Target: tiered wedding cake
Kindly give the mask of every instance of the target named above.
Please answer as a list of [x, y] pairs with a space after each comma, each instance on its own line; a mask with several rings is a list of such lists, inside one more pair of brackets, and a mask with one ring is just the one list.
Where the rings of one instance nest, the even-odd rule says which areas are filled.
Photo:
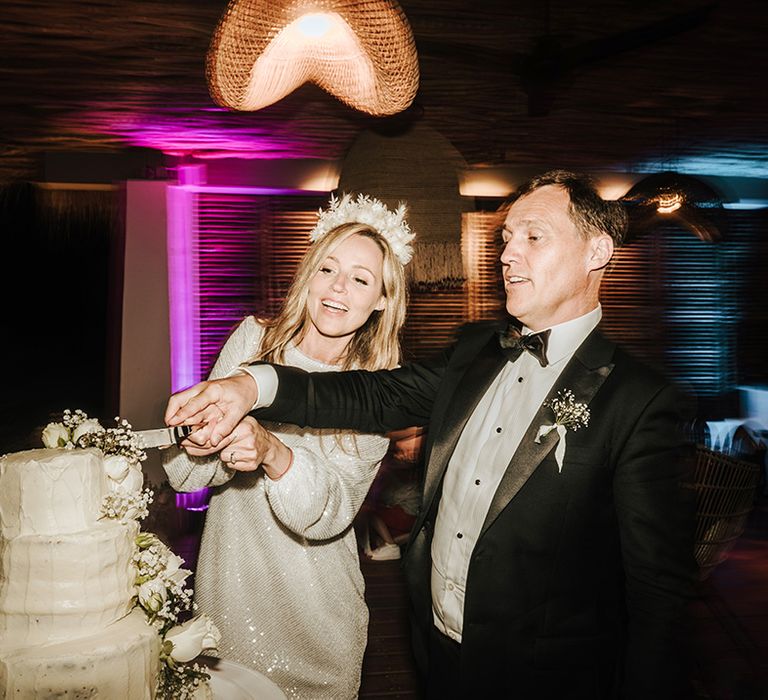
[[133, 609], [135, 571], [132, 561], [138, 525], [135, 521], [99, 520], [101, 503], [109, 488], [99, 449], [70, 450], [40, 449], [7, 456], [0, 460], [0, 690], [7, 698], [28, 697], [92, 697], [96, 691], [103, 697], [142, 699], [153, 697], [159, 663], [160, 641], [157, 631], [147, 624], [144, 613]]
[[[189, 572], [178, 567], [181, 561], [150, 533], [140, 533], [136, 517], [145, 506], [148, 499], [128, 476], [138, 465], [119, 455], [117, 462], [97, 448], [32, 450], [0, 457], [0, 698], [93, 698], [143, 700], [154, 697], [160, 680], [161, 693], [184, 697], [194, 688], [189, 679], [200, 676], [196, 667], [185, 674], [182, 664], [216, 642], [217, 632], [208, 621], [193, 620], [183, 626], [172, 626], [190, 595], [181, 586]], [[104, 445], [102, 438], [77, 442]], [[195, 626], [191, 641], [187, 628]], [[129, 492], [120, 490], [129, 481]], [[120, 454], [126, 453], [124, 442]]]

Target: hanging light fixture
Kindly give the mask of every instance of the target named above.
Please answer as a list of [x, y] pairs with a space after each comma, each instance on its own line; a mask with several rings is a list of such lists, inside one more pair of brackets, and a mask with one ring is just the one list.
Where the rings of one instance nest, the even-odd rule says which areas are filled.
[[724, 209], [724, 196], [716, 189], [700, 178], [669, 171], [651, 175], [639, 181], [621, 199], [627, 207], [630, 215], [630, 230], [635, 236], [666, 219], [678, 222], [704, 241], [715, 241], [723, 237], [726, 225]]
[[415, 97], [419, 80], [418, 59], [410, 25], [396, 0], [231, 0], [215, 31], [207, 57], [207, 80], [212, 97], [218, 104], [235, 110], [254, 111], [275, 103], [305, 83], [314, 83], [353, 108], [377, 116], [396, 114], [409, 106]]

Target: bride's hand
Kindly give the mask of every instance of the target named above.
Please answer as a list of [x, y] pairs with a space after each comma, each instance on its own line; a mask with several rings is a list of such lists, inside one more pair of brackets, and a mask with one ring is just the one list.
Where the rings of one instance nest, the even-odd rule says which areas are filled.
[[221, 459], [228, 467], [237, 471], [254, 471], [262, 466], [269, 478], [276, 479], [283, 475], [291, 465], [292, 459], [292, 451], [270, 432], [263, 428], [254, 418], [247, 416], [238, 424], [233, 432], [225, 438], [226, 444], [220, 452]]

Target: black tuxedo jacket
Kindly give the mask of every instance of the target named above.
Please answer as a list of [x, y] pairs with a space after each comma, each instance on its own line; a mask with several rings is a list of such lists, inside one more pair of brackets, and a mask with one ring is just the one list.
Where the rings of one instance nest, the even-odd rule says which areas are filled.
[[[693, 542], [695, 521], [693, 493], [684, 487], [690, 466], [680, 428], [691, 404], [672, 385], [625, 353], [596, 330], [585, 340], [561, 374], [548, 398], [567, 388], [590, 408], [589, 426], [568, 433], [562, 472], [555, 461], [556, 431], [535, 443], [538, 426], [553, 423], [552, 410], [542, 405], [517, 449], [495, 494], [470, 561], [466, 588], [461, 651], [462, 686], [456, 697], [573, 698], [684, 698], [685, 660], [681, 654], [679, 634], [696, 575]], [[415, 653], [422, 668], [428, 663], [426, 647], [432, 616], [430, 581], [433, 526], [446, 467], [469, 416], [505, 362], [497, 344], [497, 324], [479, 324], [465, 328], [453, 348], [434, 360], [387, 371], [308, 374], [292, 368], [277, 367], [280, 388], [272, 407], [255, 412], [256, 417], [316, 427], [343, 427], [376, 432], [417, 425], [428, 425], [422, 505], [404, 560], [412, 607]]]

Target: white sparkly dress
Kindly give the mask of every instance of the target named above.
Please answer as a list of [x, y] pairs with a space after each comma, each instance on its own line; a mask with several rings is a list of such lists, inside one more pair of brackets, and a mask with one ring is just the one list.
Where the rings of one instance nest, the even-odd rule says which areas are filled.
[[[364, 499], [389, 443], [383, 436], [301, 429], [287, 424], [263, 424], [294, 451], [293, 467], [279, 480], [272, 481], [262, 472], [233, 472], [216, 457], [190, 458], [182, 449], [169, 449], [163, 460], [171, 485], [178, 491], [195, 491], [207, 486], [214, 487], [206, 517], [195, 579], [195, 599], [201, 611], [211, 616], [221, 633], [220, 656], [255, 668], [279, 685], [288, 698], [343, 700], [357, 697], [363, 656], [367, 640], [368, 613], [352, 521]], [[255, 354], [264, 331], [251, 316], [230, 335], [211, 373], [211, 378], [222, 377]], [[319, 363], [292, 347], [286, 351], [285, 364], [309, 370], [333, 370], [339, 368]]]

